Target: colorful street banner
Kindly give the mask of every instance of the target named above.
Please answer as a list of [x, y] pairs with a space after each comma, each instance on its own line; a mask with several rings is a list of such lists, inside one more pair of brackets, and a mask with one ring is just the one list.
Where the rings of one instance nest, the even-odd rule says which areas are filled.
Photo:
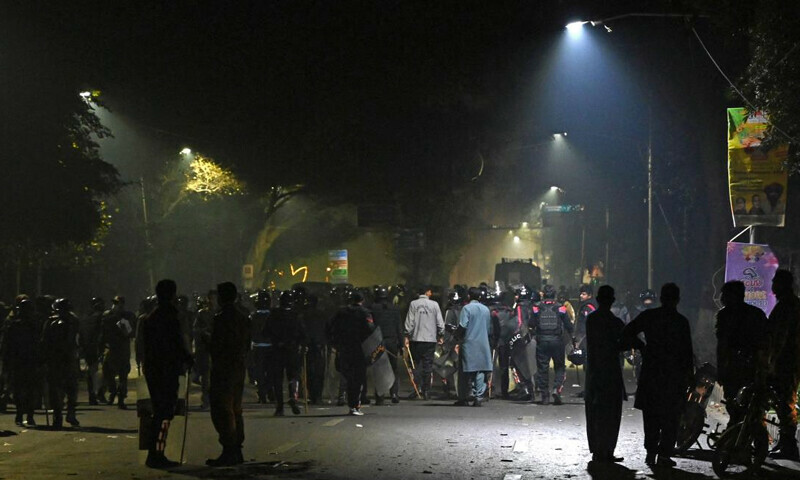
[[328, 265], [329, 276], [331, 283], [336, 284], [348, 283], [348, 252], [345, 248], [341, 250], [329, 250], [328, 255], [329, 262]]
[[768, 245], [728, 242], [727, 247], [725, 281], [740, 280], [745, 284], [745, 302], [759, 308], [769, 315], [777, 301], [771, 289], [772, 282], [775, 272], [780, 266], [777, 258]]
[[787, 194], [788, 172], [784, 167], [788, 152], [788, 145], [783, 144], [767, 150], [761, 145], [768, 123], [767, 115], [761, 111], [751, 112], [744, 108], [729, 108], [727, 112], [728, 120], [728, 168], [730, 201], [734, 226], [763, 225], [784, 227]]

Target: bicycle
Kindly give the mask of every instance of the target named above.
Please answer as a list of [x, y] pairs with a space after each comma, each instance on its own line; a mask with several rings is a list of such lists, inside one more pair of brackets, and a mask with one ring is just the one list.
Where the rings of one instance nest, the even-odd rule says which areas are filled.
[[766, 458], [771, 446], [777, 442], [777, 438], [771, 437], [766, 425], [778, 426], [778, 422], [772, 419], [767, 419], [765, 413], [774, 408], [777, 403], [777, 396], [771, 387], [752, 384], [742, 388], [737, 394], [735, 403], [746, 412], [742, 421], [728, 427], [721, 435], [716, 443], [716, 449], [712, 464], [714, 472], [721, 478], [728, 473], [737, 473], [744, 470], [752, 474], [758, 471]]

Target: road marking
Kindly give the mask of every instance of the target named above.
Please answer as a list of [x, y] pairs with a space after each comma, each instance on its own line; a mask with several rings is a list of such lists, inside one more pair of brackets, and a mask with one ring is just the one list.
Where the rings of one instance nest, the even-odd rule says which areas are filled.
[[528, 448], [528, 441], [519, 440], [515, 442], [513, 448], [513, 452], [518, 453], [520, 453], [527, 452]]
[[522, 475], [520, 474], [506, 474], [503, 478], [503, 480], [520, 480], [522, 479]]
[[333, 419], [326, 422], [322, 424], [322, 426], [327, 427], [332, 427], [342, 422], [345, 419], [339, 418], [337, 419]]
[[534, 416], [524, 416], [520, 417], [517, 417], [525, 423], [529, 423], [529, 424], [534, 422]]

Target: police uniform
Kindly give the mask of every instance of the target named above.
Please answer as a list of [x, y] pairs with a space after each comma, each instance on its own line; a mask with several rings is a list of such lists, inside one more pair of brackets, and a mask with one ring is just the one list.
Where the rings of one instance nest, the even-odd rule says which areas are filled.
[[537, 344], [536, 353], [537, 373], [536, 377], [537, 389], [541, 392], [542, 404], [549, 403], [549, 364], [552, 358], [554, 366], [553, 401], [557, 404], [561, 404], [561, 395], [566, 377], [565, 354], [565, 347], [563, 339], [565, 329], [569, 334], [573, 334], [573, 326], [568, 319], [566, 307], [552, 299], [545, 299], [539, 304], [534, 306], [530, 326], [536, 338]]
[[75, 426], [80, 425], [75, 415], [79, 372], [79, 363], [78, 344], [79, 320], [72, 312], [62, 310], [50, 318], [42, 333], [41, 348], [47, 371], [46, 377], [48, 385], [50, 406], [53, 410], [53, 428], [62, 428], [62, 411], [65, 396], [67, 401], [67, 422]]

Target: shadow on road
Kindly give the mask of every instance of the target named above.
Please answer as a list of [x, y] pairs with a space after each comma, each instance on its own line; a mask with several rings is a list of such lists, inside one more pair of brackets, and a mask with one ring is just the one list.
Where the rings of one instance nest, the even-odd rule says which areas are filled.
[[279, 461], [275, 462], [261, 462], [247, 463], [231, 467], [216, 468], [212, 467], [195, 465], [186, 465], [169, 470], [169, 472], [194, 477], [200, 479], [239, 479], [243, 480], [268, 477], [269, 476], [281, 476], [281, 478], [290, 478], [294, 475], [299, 475], [301, 479], [308, 472], [311, 467], [311, 462], [288, 462]]
[[587, 467], [587, 471], [593, 480], [632, 480], [637, 478], [637, 472], [616, 463], [599, 463], [592, 461], [590, 461]]

